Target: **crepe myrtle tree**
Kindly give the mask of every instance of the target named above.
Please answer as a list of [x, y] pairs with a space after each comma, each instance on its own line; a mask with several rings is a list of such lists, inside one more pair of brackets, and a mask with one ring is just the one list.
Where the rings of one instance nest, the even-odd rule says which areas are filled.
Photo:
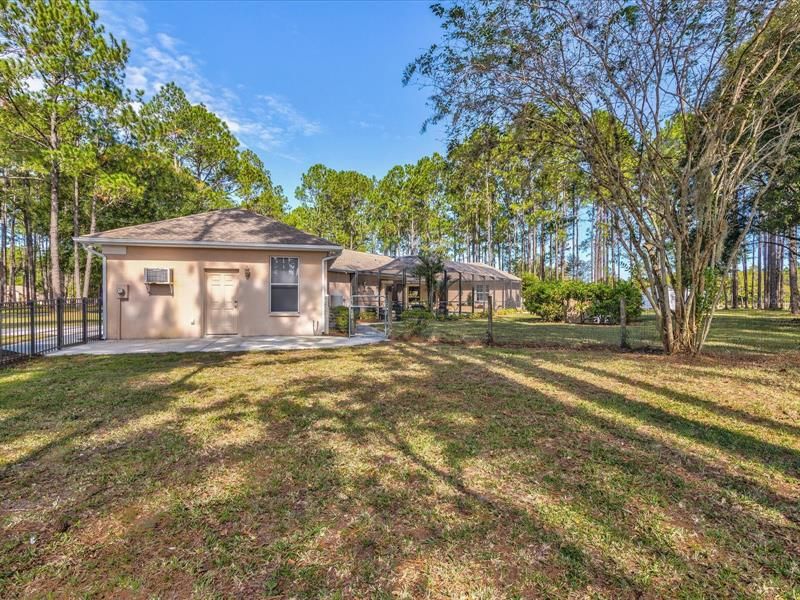
[[[800, 40], [799, 2], [743, 0], [563, 0], [503, 2], [462, 1], [432, 6], [441, 21], [443, 39], [408, 66], [403, 80], [429, 88], [433, 113], [428, 122], [448, 121], [452, 137], [463, 137], [482, 124], [526, 120], [532, 130], [549, 130], [552, 140], [574, 149], [598, 199], [617, 218], [620, 241], [633, 259], [633, 269], [657, 313], [664, 348], [667, 353], [698, 353], [704, 344], [720, 294], [719, 278], [729, 269], [753, 219], [748, 217], [731, 250], [724, 250], [730, 213], [743, 205], [755, 216], [762, 195], [768, 190], [798, 132], [797, 78], [800, 74], [800, 61], [794, 60]], [[670, 289], [674, 290], [674, 309], [670, 304]]]

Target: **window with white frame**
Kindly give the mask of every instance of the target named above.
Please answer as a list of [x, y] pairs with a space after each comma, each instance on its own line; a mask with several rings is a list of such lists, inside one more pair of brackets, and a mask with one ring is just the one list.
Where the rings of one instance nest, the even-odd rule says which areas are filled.
[[475, 292], [475, 301], [479, 303], [483, 303], [487, 302], [488, 297], [489, 293], [489, 288], [488, 284], [477, 284], [474, 286]]
[[299, 309], [299, 259], [295, 257], [271, 257], [270, 280], [270, 313], [297, 313]]

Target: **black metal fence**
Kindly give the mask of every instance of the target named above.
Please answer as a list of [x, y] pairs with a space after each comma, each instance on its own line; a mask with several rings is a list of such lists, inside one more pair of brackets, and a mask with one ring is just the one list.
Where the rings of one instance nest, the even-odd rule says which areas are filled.
[[59, 350], [65, 347], [86, 343], [91, 340], [102, 339], [102, 300], [97, 298], [65, 299], [61, 298], [53, 301], [8, 302], [0, 303], [0, 367], [31, 357]]

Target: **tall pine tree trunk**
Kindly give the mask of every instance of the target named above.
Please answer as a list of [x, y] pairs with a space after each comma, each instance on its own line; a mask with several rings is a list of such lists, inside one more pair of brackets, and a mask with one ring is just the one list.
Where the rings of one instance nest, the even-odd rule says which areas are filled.
[[780, 311], [784, 309], [784, 271], [783, 267], [784, 261], [784, 251], [785, 241], [782, 236], [776, 236], [776, 273], [777, 277], [776, 292], [777, 307]]
[[41, 277], [43, 292], [43, 298], [45, 301], [49, 301], [53, 299], [52, 290], [52, 281], [51, 277], [48, 277], [48, 270], [52, 275], [52, 271], [47, 261], [49, 244], [47, 239], [40, 239], [39, 241], [42, 245], [39, 262], [41, 267]]
[[541, 228], [539, 235], [539, 265], [540, 263], [539, 273], [540, 279], [544, 280], [546, 271], [545, 264], [545, 233], [544, 224], [542, 221]]
[[749, 292], [748, 288], [749, 284], [748, 279], [747, 254], [747, 245], [743, 243], [742, 262], [743, 284], [744, 287], [743, 292], [744, 307], [747, 308], [749, 307]]
[[25, 242], [26, 246], [24, 275], [25, 283], [25, 301], [36, 300], [35, 252], [29, 204], [23, 205], [23, 225], [25, 233]]
[[[50, 224], [49, 228], [50, 244], [50, 289], [52, 293], [51, 298], [63, 297], [59, 252], [58, 218], [59, 214], [59, 185], [60, 169], [58, 159], [52, 158], [50, 166]], [[57, 114], [53, 112], [50, 119], [50, 150], [55, 151], [59, 149], [59, 143], [57, 128]]]
[[780, 281], [778, 263], [778, 254], [777, 237], [774, 233], [769, 235], [768, 260], [768, 308], [771, 310], [779, 310], [779, 289]]
[[16, 283], [17, 268], [16, 253], [16, 238], [15, 234], [16, 226], [16, 212], [11, 212], [9, 229], [10, 233], [10, 301], [18, 301], [18, 297]]
[[[88, 297], [92, 262], [92, 254], [87, 251], [86, 256], [85, 270], [83, 284], [83, 297]], [[93, 195], [91, 199], [90, 218], [90, 222], [89, 235], [95, 234], [96, 228], [96, 199]], [[101, 295], [103, 292], [101, 289]]]
[[[7, 265], [7, 200], [5, 195], [0, 202], [0, 227], [2, 246], [0, 250], [0, 303], [4, 302], [6, 298], [7, 280], [6, 281]], [[12, 291], [11, 296], [11, 301], [15, 299]], [[13, 290], [13, 280], [11, 284]], [[13, 231], [12, 233], [12, 240], [13, 238]]]
[[756, 275], [757, 279], [757, 309], [763, 309], [764, 307], [763, 297], [762, 272], [762, 239], [762, 234], [759, 233], [756, 238], [757, 250], [757, 271]]
[[494, 266], [493, 235], [493, 203], [490, 192], [489, 179], [489, 173], [487, 169], [485, 180], [486, 207], [487, 213], [486, 217], [487, 239], [487, 262], [490, 266]]
[[797, 242], [797, 229], [789, 234], [789, 276], [790, 298], [790, 308], [791, 314], [796, 315], [800, 314], [800, 288], [798, 285], [798, 270], [797, 261], [798, 257]]
[[[74, 291], [75, 297], [78, 297], [81, 289], [79, 243], [73, 239], [73, 255], [74, 269], [73, 273], [74, 279]], [[80, 234], [79, 223], [79, 186], [78, 177], [74, 176], [74, 183], [73, 208], [73, 236], [77, 238]]]

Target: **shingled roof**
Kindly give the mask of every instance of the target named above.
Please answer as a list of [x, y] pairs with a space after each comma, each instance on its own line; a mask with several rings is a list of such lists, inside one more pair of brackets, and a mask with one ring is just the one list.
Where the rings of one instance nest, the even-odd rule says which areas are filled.
[[393, 261], [391, 257], [346, 249], [344, 249], [341, 254], [331, 263], [330, 270], [344, 272], [354, 272], [377, 271], [385, 265]]
[[151, 246], [184, 246], [250, 248], [274, 248], [285, 247], [327, 250], [337, 250], [341, 248], [332, 242], [305, 232], [274, 219], [244, 209], [224, 209], [120, 228], [75, 238], [82, 243], [142, 245]]

